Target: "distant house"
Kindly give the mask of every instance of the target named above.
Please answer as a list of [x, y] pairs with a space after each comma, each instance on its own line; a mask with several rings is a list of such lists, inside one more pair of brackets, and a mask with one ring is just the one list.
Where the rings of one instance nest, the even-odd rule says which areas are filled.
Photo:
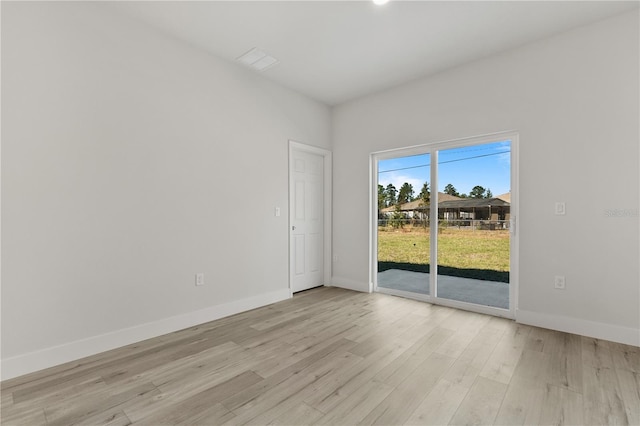
[[510, 220], [510, 193], [491, 198], [460, 198], [453, 200], [441, 201], [438, 205], [438, 218], [453, 221], [462, 219], [479, 220], [485, 220], [493, 222], [506, 221]]
[[[425, 218], [430, 204], [425, 204], [422, 199], [416, 199], [416, 200], [406, 203], [400, 205], [400, 211], [406, 214], [408, 218], [418, 218], [422, 219]], [[461, 200], [462, 198], [439, 192], [438, 194], [439, 204], [444, 201]], [[388, 217], [396, 211], [396, 205], [384, 208], [379, 212]]]
[[[492, 198], [462, 198], [439, 192], [438, 195], [438, 218], [447, 221], [478, 220], [494, 222], [509, 221], [510, 217], [510, 193], [506, 193]], [[401, 204], [399, 210], [407, 215], [406, 217], [412, 219], [427, 219], [429, 206], [420, 199]], [[381, 215], [388, 218], [396, 211], [396, 206], [390, 206], [380, 211]], [[505, 228], [509, 226], [505, 223], [501, 227]]]

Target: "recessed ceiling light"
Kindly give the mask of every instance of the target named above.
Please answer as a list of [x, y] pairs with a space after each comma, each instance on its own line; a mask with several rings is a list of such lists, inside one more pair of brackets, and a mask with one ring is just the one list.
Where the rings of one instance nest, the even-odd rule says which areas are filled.
[[237, 60], [250, 67], [254, 69], [259, 71], [263, 71], [279, 62], [278, 60], [257, 48], [254, 48], [237, 58]]
[[386, 4], [389, 0], [372, 0], [374, 4], [378, 5], [382, 5]]

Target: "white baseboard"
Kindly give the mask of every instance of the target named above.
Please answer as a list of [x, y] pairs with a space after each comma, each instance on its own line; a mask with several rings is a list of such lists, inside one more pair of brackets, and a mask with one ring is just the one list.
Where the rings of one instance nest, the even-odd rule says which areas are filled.
[[516, 322], [564, 332], [616, 342], [634, 346], [640, 346], [640, 329], [590, 321], [586, 320], [529, 311], [516, 310]]
[[276, 291], [211, 307], [196, 311], [124, 329], [67, 343], [33, 352], [15, 356], [1, 360], [1, 379], [5, 380], [75, 360], [165, 334], [173, 332], [246, 311], [291, 298], [291, 291], [287, 288]]
[[366, 283], [339, 277], [333, 276], [331, 280], [331, 285], [333, 286], [356, 291], [370, 293], [370, 286]]

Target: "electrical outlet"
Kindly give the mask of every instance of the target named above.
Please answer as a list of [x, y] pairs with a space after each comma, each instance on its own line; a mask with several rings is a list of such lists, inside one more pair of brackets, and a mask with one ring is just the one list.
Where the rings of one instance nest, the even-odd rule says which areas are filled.
[[564, 290], [566, 285], [565, 276], [555, 276], [554, 282], [555, 284], [555, 288], [557, 289]]
[[565, 215], [566, 213], [566, 207], [565, 202], [556, 202], [555, 205], [555, 214], [558, 215]]
[[196, 276], [195, 284], [196, 286], [200, 286], [204, 285], [204, 273], [197, 273]]
[[338, 262], [338, 255], [336, 254], [333, 255], [333, 260], [334, 262]]

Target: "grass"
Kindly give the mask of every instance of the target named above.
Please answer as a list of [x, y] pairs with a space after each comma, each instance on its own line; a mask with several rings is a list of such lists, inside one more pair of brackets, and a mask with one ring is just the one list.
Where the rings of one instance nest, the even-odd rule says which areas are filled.
[[[445, 228], [438, 235], [438, 256], [439, 274], [503, 282], [509, 282], [509, 231], [462, 230], [455, 228]], [[423, 228], [404, 227], [404, 229], [380, 228], [378, 235], [378, 263], [380, 272], [389, 269], [400, 269], [421, 272], [429, 272], [430, 256], [430, 233]]]

